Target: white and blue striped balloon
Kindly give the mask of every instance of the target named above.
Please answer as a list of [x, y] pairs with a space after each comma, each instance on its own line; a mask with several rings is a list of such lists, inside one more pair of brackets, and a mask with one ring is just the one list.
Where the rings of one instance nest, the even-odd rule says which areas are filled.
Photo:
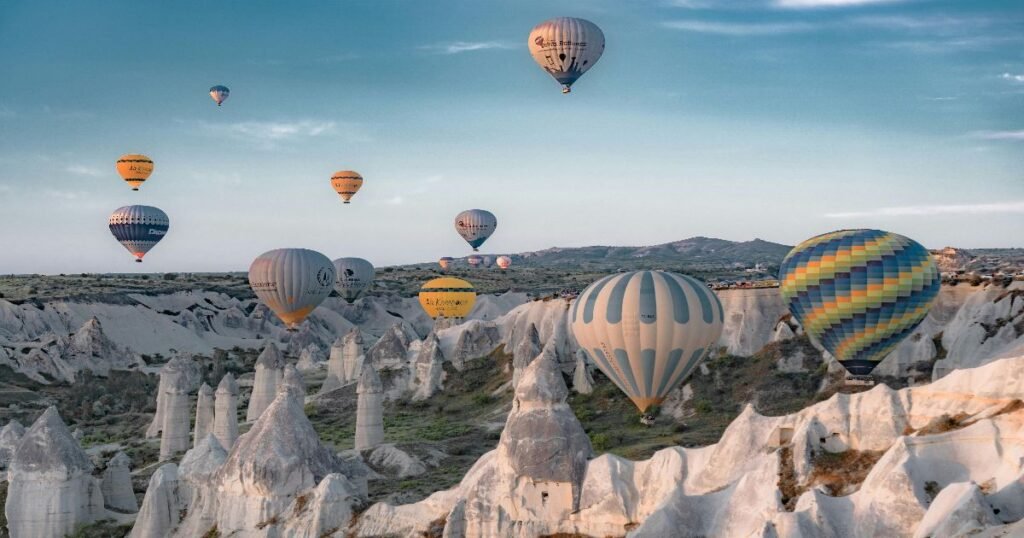
[[643, 270], [607, 276], [591, 284], [575, 301], [569, 315], [573, 333], [578, 343], [596, 365], [644, 412], [651, 406], [660, 404], [672, 389], [681, 384], [714, 348], [721, 334], [724, 320], [723, 308], [715, 293], [703, 283], [691, 277], [669, 272]]

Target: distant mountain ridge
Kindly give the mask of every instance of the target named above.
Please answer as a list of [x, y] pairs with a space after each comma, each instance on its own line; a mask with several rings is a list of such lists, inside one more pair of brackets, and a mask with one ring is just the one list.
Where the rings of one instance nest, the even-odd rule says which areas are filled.
[[566, 248], [558, 247], [513, 255], [514, 259], [522, 265], [535, 266], [594, 264], [620, 264], [624, 266], [637, 266], [650, 264], [713, 265], [743, 264], [748, 265], [759, 263], [777, 266], [793, 247], [758, 239], [740, 242], [699, 236], [673, 242], [650, 246], [593, 246]]

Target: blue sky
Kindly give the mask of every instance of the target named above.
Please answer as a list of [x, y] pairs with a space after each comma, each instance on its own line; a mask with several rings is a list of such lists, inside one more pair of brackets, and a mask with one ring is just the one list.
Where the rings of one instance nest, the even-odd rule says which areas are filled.
[[[469, 254], [451, 223], [458, 211], [479, 206], [497, 214], [500, 227], [482, 250], [499, 254], [558, 246], [655, 244], [700, 235], [739, 240], [759, 238], [791, 244], [821, 232], [850, 227], [877, 227], [911, 236], [929, 247], [1024, 247], [1024, 3], [1014, 1], [842, 0], [509, 1], [227, 2], [62, 2], [14, 0], [0, 6], [0, 273], [26, 272], [243, 270], [262, 251], [285, 246], [313, 247], [331, 257], [362, 256], [379, 266]], [[579, 16], [596, 22], [606, 34], [607, 52], [567, 97], [529, 57], [524, 43], [532, 25], [554, 16]], [[139, 267], [107, 231], [106, 218], [113, 209], [134, 203], [159, 206], [171, 216], [171, 231]], [[116, 158], [131, 151], [152, 156], [157, 168], [140, 192], [131, 192], [113, 170]], [[328, 185], [332, 171], [352, 168], [367, 179], [351, 206], [342, 206]], [[219, 109], [205, 92], [216, 83], [231, 87], [231, 98]]]

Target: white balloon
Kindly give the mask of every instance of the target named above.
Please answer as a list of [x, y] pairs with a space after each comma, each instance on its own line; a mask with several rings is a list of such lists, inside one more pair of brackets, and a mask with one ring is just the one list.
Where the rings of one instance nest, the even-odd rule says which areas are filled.
[[701, 361], [715, 348], [722, 331], [724, 316], [722, 305], [714, 292], [703, 283], [691, 277], [663, 271], [635, 271], [608, 276], [590, 285], [577, 299], [569, 315], [573, 333], [580, 346], [600, 369], [644, 412], [651, 406], [660, 404], [671, 390], [687, 378]]
[[474, 252], [492, 235], [496, 228], [497, 224], [497, 219], [491, 212], [480, 209], [470, 209], [462, 212], [458, 214], [455, 220], [455, 226], [457, 233], [473, 247]]
[[336, 274], [334, 284], [334, 288], [342, 298], [351, 304], [364, 291], [372, 285], [375, 275], [375, 271], [373, 265], [365, 259], [353, 257], [335, 259], [333, 263]]
[[277, 314], [280, 319], [292, 330], [300, 323], [330, 294], [335, 278], [335, 270], [331, 261], [321, 253], [312, 250], [297, 248], [286, 248], [273, 250], [262, 254], [253, 261], [249, 270], [249, 283], [258, 298]]
[[537, 25], [530, 33], [527, 44], [531, 55], [537, 63], [563, 86], [562, 93], [569, 93], [573, 84], [600, 59], [605, 47], [605, 41], [603, 33], [597, 25], [584, 19], [565, 17], [545, 21]]

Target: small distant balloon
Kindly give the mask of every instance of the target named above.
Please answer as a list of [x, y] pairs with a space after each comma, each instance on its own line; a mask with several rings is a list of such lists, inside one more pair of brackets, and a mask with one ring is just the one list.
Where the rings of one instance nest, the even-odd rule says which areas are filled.
[[335, 280], [335, 269], [331, 261], [321, 253], [311, 250], [299, 248], [284, 248], [269, 251], [256, 258], [251, 264], [248, 275], [250, 285], [259, 300], [268, 306], [286, 325], [291, 332], [330, 294]]
[[217, 85], [210, 88], [209, 92], [211, 97], [217, 104], [217, 106], [221, 106], [224, 101], [229, 97], [230, 91], [228, 87], [221, 85]]
[[336, 274], [334, 288], [341, 297], [349, 303], [354, 302], [365, 290], [369, 289], [373, 282], [375, 274], [374, 266], [365, 259], [353, 257], [335, 259], [333, 263]]
[[510, 267], [512, 263], [511, 257], [502, 255], [504, 256], [499, 256], [496, 260], [496, 264], [500, 269], [504, 270]]
[[537, 25], [529, 34], [528, 43], [529, 52], [537, 63], [557, 81], [562, 85], [562, 93], [569, 93], [573, 84], [600, 59], [605, 47], [604, 35], [598, 26], [589, 21], [577, 18], [562, 17], [545, 21]]
[[358, 192], [362, 185], [364, 180], [358, 172], [347, 170], [335, 172], [331, 179], [331, 184], [334, 189], [342, 199], [344, 204], [349, 204], [352, 197]]
[[476, 251], [495, 231], [497, 224], [497, 220], [493, 213], [480, 209], [470, 209], [462, 212], [458, 214], [455, 220], [455, 228], [458, 234]]
[[438, 263], [442, 270], [446, 270], [450, 267], [454, 260], [452, 257], [445, 256], [439, 259]]
[[109, 229], [119, 243], [135, 256], [137, 262], [141, 263], [145, 254], [151, 250], [158, 242], [164, 238], [169, 229], [169, 219], [166, 213], [156, 207], [141, 205], [132, 205], [118, 208], [110, 216], [108, 220]]
[[483, 264], [483, 258], [478, 255], [472, 255], [467, 258], [467, 262], [472, 268], [477, 268]]
[[482, 259], [482, 263], [483, 267], [488, 268], [492, 267], [494, 264], [494, 258], [491, 256], [483, 256]]
[[138, 191], [141, 184], [147, 180], [153, 171], [154, 167], [153, 161], [147, 156], [140, 154], [124, 154], [116, 161], [116, 169], [121, 176], [131, 187], [133, 191]]
[[440, 317], [447, 318], [464, 318], [469, 314], [473, 307], [476, 295], [472, 284], [464, 280], [451, 277], [441, 277], [429, 281], [422, 286], [418, 298], [423, 309], [431, 318], [436, 319]]

